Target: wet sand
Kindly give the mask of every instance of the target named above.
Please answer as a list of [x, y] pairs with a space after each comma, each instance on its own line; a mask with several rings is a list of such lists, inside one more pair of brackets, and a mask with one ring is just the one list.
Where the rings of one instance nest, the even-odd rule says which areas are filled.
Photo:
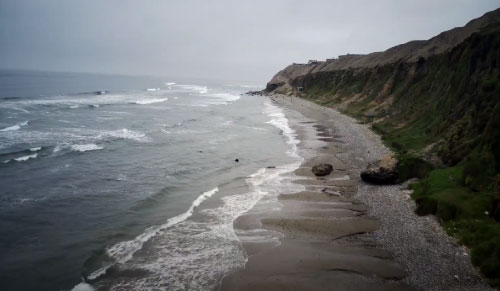
[[[284, 189], [275, 203], [262, 203], [235, 221], [234, 228], [237, 234], [241, 233], [242, 245], [248, 257], [245, 268], [229, 275], [222, 280], [220, 290], [454, 290], [489, 290], [470, 263], [466, 250], [458, 246], [436, 227], [436, 221], [431, 218], [420, 218], [413, 214], [411, 207], [412, 202], [399, 186], [376, 187], [363, 183], [359, 178], [359, 173], [368, 163], [388, 153], [378, 137], [364, 126], [333, 110], [293, 97], [273, 96], [271, 100], [284, 109], [290, 125], [296, 132], [300, 141], [299, 153], [305, 160], [294, 173], [292, 183], [303, 186], [301, 191], [290, 193]], [[321, 178], [313, 176], [311, 167], [320, 163], [330, 163], [334, 169], [330, 175]], [[242, 234], [267, 232], [272, 234], [273, 239], [263, 240], [250, 240]], [[450, 257], [437, 256], [432, 248], [438, 248], [442, 255], [460, 251], [460, 256]], [[433, 245], [428, 239], [423, 244], [421, 237], [427, 237], [436, 235]], [[391, 201], [391, 195], [401, 196]], [[430, 266], [422, 266], [426, 259]], [[404, 209], [405, 213], [397, 209]]]

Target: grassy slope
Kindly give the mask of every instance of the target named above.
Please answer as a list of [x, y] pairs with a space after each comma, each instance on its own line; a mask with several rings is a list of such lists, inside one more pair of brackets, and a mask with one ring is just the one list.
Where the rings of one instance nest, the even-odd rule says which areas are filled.
[[[472, 249], [472, 261], [495, 286], [500, 287], [500, 224], [493, 218], [499, 219], [500, 209], [500, 22], [474, 35], [450, 52], [411, 64], [403, 63], [368, 69], [316, 73], [294, 80], [292, 85], [303, 87], [302, 97], [327, 106], [334, 106], [364, 122], [371, 122], [374, 130], [380, 133], [385, 143], [396, 151], [402, 157], [404, 177], [419, 176], [424, 179], [415, 186], [414, 198], [418, 204], [417, 214], [434, 214], [438, 216], [446, 230]], [[444, 163], [443, 167], [431, 171], [427, 163], [423, 163], [419, 158], [425, 152], [435, 153]]]

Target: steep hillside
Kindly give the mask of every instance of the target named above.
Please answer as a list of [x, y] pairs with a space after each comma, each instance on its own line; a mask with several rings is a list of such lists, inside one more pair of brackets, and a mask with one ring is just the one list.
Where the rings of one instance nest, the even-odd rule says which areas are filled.
[[[493, 285], [500, 286], [500, 181], [500, 8], [470, 22], [464, 27], [452, 29], [426, 41], [414, 41], [379, 52], [366, 55], [350, 55], [312, 64], [293, 64], [276, 74], [266, 87], [265, 92], [296, 95], [324, 105], [334, 107], [371, 125], [398, 154], [406, 166], [405, 177], [418, 176], [424, 180], [413, 188], [419, 214], [437, 214], [447, 230], [472, 248], [472, 260], [491, 281]], [[415, 162], [432, 164], [435, 171], [422, 170]]]
[[323, 62], [318, 62], [311, 64], [292, 64], [276, 74], [267, 85], [266, 91], [270, 92], [277, 89], [282, 93], [294, 90], [291, 82], [301, 76], [322, 72], [368, 68], [372, 68], [402, 62], [413, 63], [417, 62], [422, 58], [427, 58], [447, 51], [459, 44], [476, 32], [478, 32], [488, 26], [499, 21], [500, 17], [500, 9], [487, 13], [482, 17], [473, 20], [463, 27], [458, 27], [442, 33], [428, 40], [413, 41], [390, 48], [382, 52], [376, 52], [366, 55], [343, 55], [336, 59], [329, 59]]

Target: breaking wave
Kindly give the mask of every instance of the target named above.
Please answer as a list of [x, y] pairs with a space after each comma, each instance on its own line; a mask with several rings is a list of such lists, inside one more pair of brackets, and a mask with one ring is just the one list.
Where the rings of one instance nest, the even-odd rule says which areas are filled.
[[204, 94], [208, 92], [208, 88], [207, 86], [195, 85], [182, 85], [178, 84], [180, 85], [173, 85], [176, 87], [181, 89], [193, 91], [197, 92], [201, 94]]
[[27, 161], [31, 159], [36, 159], [38, 156], [38, 154], [36, 153], [34, 154], [23, 156], [9, 160], [4, 161], [4, 163], [7, 163], [12, 161], [21, 162]]
[[[185, 212], [169, 219], [164, 224], [150, 227], [143, 232], [143, 233], [132, 240], [120, 242], [112, 246], [106, 250], [107, 255], [114, 259], [119, 263], [124, 263], [131, 259], [136, 252], [142, 248], [143, 244], [162, 231], [189, 218], [193, 213], [195, 208], [199, 206], [203, 202], [214, 194], [218, 192], [218, 187], [203, 193], [197, 199], [193, 201], [189, 209]], [[99, 269], [88, 276], [88, 279], [93, 280], [105, 274], [106, 272], [113, 264], [111, 264]]]
[[123, 129], [112, 131], [104, 131], [100, 133], [97, 137], [98, 140], [113, 138], [122, 139], [128, 139], [141, 142], [143, 141], [147, 141], [146, 135], [144, 133], [123, 128]]
[[138, 100], [131, 103], [142, 105], [144, 105], [156, 103], [163, 102], [168, 100], [168, 98], [164, 98], [160, 99], [146, 99]]
[[91, 151], [103, 149], [104, 147], [96, 145], [97, 144], [74, 144], [76, 145], [71, 145], [71, 150], [79, 152], [82, 152]]
[[27, 126], [29, 121], [23, 121], [25, 122], [18, 123], [12, 126], [1, 129], [0, 130], [1, 131], [12, 131], [19, 130], [21, 127], [26, 126]]
[[269, 121], [267, 123], [271, 124], [280, 129], [282, 133], [287, 139], [286, 141], [290, 148], [287, 152], [291, 157], [298, 158], [302, 158], [297, 154], [298, 149], [297, 146], [300, 142], [296, 137], [295, 131], [288, 126], [288, 120], [283, 112], [281, 108], [274, 105], [268, 100], [266, 100], [265, 105], [266, 107], [264, 111], [269, 116], [273, 118]]
[[210, 94], [204, 95], [210, 98], [209, 103], [212, 104], [228, 104], [232, 102], [236, 101], [240, 99], [240, 95], [233, 94], [227, 93], [214, 93]]

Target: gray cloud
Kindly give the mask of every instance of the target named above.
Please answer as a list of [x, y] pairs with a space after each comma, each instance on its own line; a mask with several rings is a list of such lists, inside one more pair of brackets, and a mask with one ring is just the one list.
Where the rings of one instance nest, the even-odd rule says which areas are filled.
[[414, 39], [427, 39], [444, 30], [463, 25], [468, 21], [498, 7], [498, 0], [436, 0], [328, 1], [295, 1], [291, 0], [245, 1], [218, 1], [102, 0], [69, 1], [59, 0], [0, 0], [0, 68], [25, 68], [29, 69], [196, 77], [224, 78], [265, 82], [278, 70], [293, 62], [303, 62], [309, 59], [323, 59], [347, 53], [366, 53], [383, 50], [391, 46]]

